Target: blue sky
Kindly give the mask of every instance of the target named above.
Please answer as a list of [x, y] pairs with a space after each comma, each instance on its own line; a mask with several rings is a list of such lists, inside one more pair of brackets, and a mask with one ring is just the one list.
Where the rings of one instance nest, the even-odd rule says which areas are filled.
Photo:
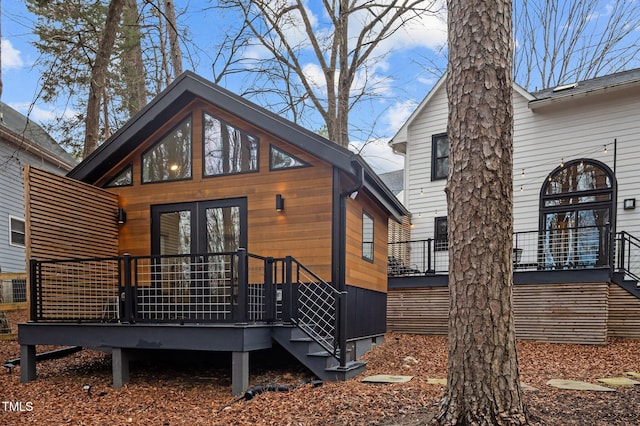
[[[443, 19], [430, 17], [425, 29], [425, 22], [418, 22], [397, 32], [383, 47], [387, 57], [376, 65], [374, 78], [384, 79], [379, 96], [363, 104], [352, 115], [352, 122], [362, 127], [369, 125], [376, 127], [375, 134], [380, 138], [369, 142], [362, 153], [372, 166], [379, 172], [402, 169], [402, 157], [392, 154], [385, 141], [392, 137], [418, 103], [428, 92], [438, 77], [435, 73], [424, 70], [416, 61], [422, 50], [427, 49], [430, 55], [438, 51], [446, 40], [446, 24]], [[26, 9], [23, 3], [17, 0], [2, 0], [2, 72], [3, 86], [2, 101], [40, 123], [49, 121], [64, 111], [65, 105], [53, 105], [44, 103], [38, 98], [40, 70], [34, 64], [39, 56], [32, 44], [37, 38], [30, 32], [35, 18]], [[196, 60], [184, 62], [184, 66], [207, 78], [212, 78], [211, 60], [208, 56], [220, 35], [216, 33], [216, 27], [210, 24], [217, 18], [212, 11], [196, 11], [192, 2], [187, 13], [179, 17], [179, 23], [186, 24], [200, 50], [183, 52]], [[227, 88], [237, 93], [236, 81], [225, 81]], [[186, 6], [187, 1], [176, 1], [178, 11]], [[311, 124], [313, 130], [321, 128], [323, 123]], [[353, 144], [356, 148], [362, 145], [362, 141], [354, 140]], [[309, 73], [318, 72], [309, 65]], [[199, 64], [192, 68], [191, 63]]]
[[[352, 126], [363, 129], [373, 128], [374, 141], [369, 140], [362, 154], [378, 173], [402, 168], [402, 157], [393, 154], [385, 143], [391, 138], [433, 86], [446, 66], [446, 59], [443, 54], [446, 41], [446, 24], [444, 10], [439, 16], [429, 16], [415, 20], [404, 26], [380, 46], [382, 56], [369, 69], [368, 78], [379, 82], [375, 89], [376, 96], [362, 103], [352, 111], [350, 118]], [[4, 85], [1, 100], [40, 123], [46, 122], [63, 113], [68, 106], [45, 104], [38, 98], [40, 70], [34, 64], [39, 54], [31, 44], [36, 40], [31, 30], [35, 18], [28, 13], [22, 1], [16, 0], [1, 0], [2, 12], [2, 77]], [[229, 17], [221, 17], [208, 7], [210, 2], [190, 2], [186, 0], [177, 0], [176, 4], [179, 14], [179, 26], [187, 28], [197, 47], [183, 48], [184, 67], [212, 80], [212, 53], [217, 42], [224, 33], [225, 24], [217, 25]], [[587, 20], [599, 29], [606, 25], [608, 15], [612, 8], [612, 0], [596, 0], [597, 4]], [[318, 6], [319, 0], [306, 0], [314, 20], [321, 24], [324, 17]], [[312, 130], [323, 128], [323, 122], [310, 113], [304, 124]], [[230, 78], [222, 83], [228, 89], [238, 94], [242, 82]], [[366, 136], [353, 132], [352, 143], [355, 148], [361, 147]], [[310, 61], [304, 66], [310, 77], [319, 72], [318, 66]], [[246, 53], [258, 57], [265, 53], [255, 49]], [[638, 59], [634, 57], [627, 67], [638, 66]], [[299, 37], [294, 26], [288, 37]], [[631, 39], [634, 44], [638, 39], [639, 28]], [[599, 37], [598, 30], [587, 33], [594, 37]], [[568, 0], [557, 4], [566, 6], [572, 3]], [[66, 114], [74, 114], [72, 110], [67, 109]], [[515, 8], [523, 4], [517, 0]], [[180, 14], [187, 5], [189, 10]], [[587, 47], [584, 52], [591, 53]]]

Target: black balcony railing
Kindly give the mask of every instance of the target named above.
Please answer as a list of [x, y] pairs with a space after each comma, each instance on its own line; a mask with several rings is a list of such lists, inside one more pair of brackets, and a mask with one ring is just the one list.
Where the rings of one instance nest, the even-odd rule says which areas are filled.
[[[610, 227], [606, 225], [523, 232], [514, 232], [513, 237], [513, 266], [515, 271], [582, 269], [613, 266], [615, 246], [612, 242]], [[445, 243], [431, 239], [413, 241], [395, 242], [389, 243], [388, 264], [388, 273], [389, 277], [437, 274], [448, 274], [449, 253]], [[640, 240], [632, 240], [628, 234], [621, 233], [624, 238], [618, 238], [619, 252], [626, 252], [625, 260], [630, 269], [640, 270], [640, 255], [636, 259], [630, 252], [640, 254], [640, 250], [632, 250], [637, 247], [640, 249]]]
[[346, 365], [346, 293], [338, 291], [293, 257], [277, 259], [253, 255], [240, 248], [237, 252], [152, 256], [129, 256], [107, 258], [30, 261], [31, 320], [35, 322], [75, 322], [166, 323], [270, 323], [278, 322], [294, 324]]

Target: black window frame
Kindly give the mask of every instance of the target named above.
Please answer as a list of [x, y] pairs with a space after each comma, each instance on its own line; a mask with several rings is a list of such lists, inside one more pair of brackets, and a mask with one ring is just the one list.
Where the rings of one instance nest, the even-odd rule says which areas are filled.
[[446, 132], [442, 133], [432, 135], [431, 168], [431, 180], [433, 181], [447, 179], [448, 173], [442, 176], [437, 173], [437, 164], [439, 160], [447, 159], [447, 171], [448, 169], [449, 153], [445, 156], [437, 156], [437, 146], [438, 142], [444, 138], [448, 142], [448, 137]]
[[[375, 221], [372, 215], [371, 215], [363, 209], [362, 214], [362, 259], [373, 264], [375, 260]], [[371, 241], [365, 241], [365, 218], [369, 219], [371, 223]], [[369, 253], [365, 250], [366, 245], [370, 245], [370, 258], [368, 255]]]
[[[140, 179], [141, 184], [145, 185], [189, 180], [193, 180], [193, 158], [194, 136], [194, 130], [192, 113], [181, 119], [178, 123], [169, 130], [161, 135], [153, 144], [140, 155]], [[189, 123], [190, 139], [190, 154], [189, 167], [190, 165], [189, 175], [185, 177], [161, 180], [153, 180], [145, 181], [145, 177], [144, 173], [145, 169], [144, 159], [147, 154], [151, 151], [169, 135], [186, 122], [187, 120]]]
[[[279, 147], [271, 144], [269, 146], [269, 171], [277, 171], [297, 169], [304, 168], [312, 166], [307, 162]], [[283, 167], [274, 167], [273, 162], [273, 151], [277, 151], [283, 154], [292, 158], [296, 161], [300, 163], [300, 165]]]
[[[113, 176], [103, 187], [106, 188], [113, 188], [133, 186], [134, 185], [133, 180], [133, 165], [130, 163]], [[131, 178], [131, 182], [127, 184], [116, 184], [115, 181], [128, 171]]]
[[[213, 113], [204, 109], [202, 112], [202, 130], [201, 134], [202, 146], [201, 148], [202, 152], [202, 177], [207, 179], [216, 177], [237, 175], [251, 173], [260, 173], [260, 153], [261, 145], [259, 137], [245, 130], [240, 128], [233, 124], [217, 116]], [[254, 170], [238, 171], [223, 173], [207, 174], [207, 166], [206, 161], [207, 161], [205, 133], [206, 131], [205, 125], [206, 115], [220, 122], [221, 126], [229, 126], [241, 133], [255, 140], [256, 150], [255, 162], [256, 166]]]
[[[448, 216], [440, 216], [434, 218], [434, 251], [448, 251]], [[440, 230], [440, 224], [445, 222], [445, 226], [444, 239], [441, 234]]]

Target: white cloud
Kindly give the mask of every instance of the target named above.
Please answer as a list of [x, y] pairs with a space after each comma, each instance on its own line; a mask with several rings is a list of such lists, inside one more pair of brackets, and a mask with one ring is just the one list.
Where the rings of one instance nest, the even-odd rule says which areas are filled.
[[24, 63], [21, 57], [21, 52], [13, 47], [12, 43], [9, 40], [3, 39], [1, 41], [1, 53], [2, 69], [5, 70], [14, 69], [18, 69], [22, 67]]
[[394, 105], [389, 108], [386, 117], [386, 121], [388, 122], [388, 126], [389, 130], [393, 133], [397, 132], [400, 127], [405, 123], [408, 118], [414, 111], [418, 105], [415, 101], [411, 100], [407, 100], [395, 103]]
[[404, 167], [404, 158], [401, 156], [393, 153], [391, 147], [388, 146], [387, 140], [380, 139], [376, 139], [365, 142], [351, 142], [348, 147], [351, 151], [359, 153], [378, 174], [401, 169]]
[[[19, 112], [26, 116], [28, 116], [31, 121], [42, 124], [56, 119], [60, 114], [53, 109], [44, 109], [38, 106], [22, 102], [24, 103], [9, 103], [10, 106]], [[64, 111], [63, 116], [66, 118], [77, 116], [77, 112], [68, 109]]]

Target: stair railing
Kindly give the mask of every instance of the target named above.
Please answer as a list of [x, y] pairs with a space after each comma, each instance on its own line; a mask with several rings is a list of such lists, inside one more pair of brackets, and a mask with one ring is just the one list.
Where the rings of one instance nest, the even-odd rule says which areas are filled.
[[618, 272], [624, 273], [625, 277], [629, 277], [636, 281], [640, 281], [640, 240], [632, 235], [624, 231], [618, 233], [617, 243], [618, 242], [617, 258], [618, 256], [617, 266]]
[[283, 290], [283, 321], [294, 323], [308, 336], [339, 361], [341, 367], [346, 366], [346, 299], [347, 293], [338, 291], [304, 265], [289, 255], [284, 261], [285, 265], [285, 284]]

